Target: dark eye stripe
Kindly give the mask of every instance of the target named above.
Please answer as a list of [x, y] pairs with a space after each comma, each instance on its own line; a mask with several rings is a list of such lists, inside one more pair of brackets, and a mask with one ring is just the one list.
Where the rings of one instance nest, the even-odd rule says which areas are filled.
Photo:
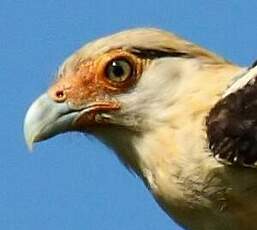
[[250, 68], [255, 68], [253, 67], [257, 66], [257, 60], [255, 60], [253, 64], [252, 64]]
[[181, 57], [190, 58], [193, 57], [189, 55], [189, 54], [170, 49], [165, 50], [147, 49], [140, 48], [136, 47], [133, 47], [130, 52], [140, 58], [151, 59], [153, 59], [165, 57]]

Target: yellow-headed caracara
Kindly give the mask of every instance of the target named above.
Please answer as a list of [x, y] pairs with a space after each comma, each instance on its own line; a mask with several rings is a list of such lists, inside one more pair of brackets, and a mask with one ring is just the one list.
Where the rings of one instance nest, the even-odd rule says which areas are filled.
[[136, 172], [142, 179], [160, 205], [174, 220], [187, 229], [200, 230], [221, 230], [257, 229], [257, 172], [256, 168], [257, 154], [257, 84], [255, 80], [257, 73], [256, 68], [246, 69], [233, 64], [215, 54], [165, 31], [146, 29], [134, 29], [112, 35], [87, 44], [66, 60], [59, 69], [55, 83], [33, 103], [27, 113], [24, 124], [25, 137], [29, 146], [58, 134], [69, 131], [80, 131], [92, 134], [114, 150], [125, 165]]

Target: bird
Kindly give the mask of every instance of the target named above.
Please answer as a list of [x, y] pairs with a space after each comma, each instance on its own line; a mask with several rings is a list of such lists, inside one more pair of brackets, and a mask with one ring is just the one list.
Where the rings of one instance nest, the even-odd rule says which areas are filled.
[[100, 38], [83, 46], [66, 59], [58, 69], [54, 82], [47, 91], [37, 98], [28, 109], [24, 121], [24, 135], [29, 148], [36, 143], [66, 132], [80, 132], [93, 135], [107, 146], [113, 150], [125, 167], [139, 176], [161, 208], [177, 223], [185, 229], [200, 230], [223, 230], [256, 229], [257, 203], [257, 125], [257, 84], [255, 80], [257, 73], [256, 65], [248, 68], [237, 65], [214, 53], [170, 32], [156, 28], [133, 28]]

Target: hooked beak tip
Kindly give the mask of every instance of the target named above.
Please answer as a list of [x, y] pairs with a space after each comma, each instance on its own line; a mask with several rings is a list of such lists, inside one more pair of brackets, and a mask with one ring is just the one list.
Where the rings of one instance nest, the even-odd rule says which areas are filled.
[[32, 133], [30, 129], [29, 130], [29, 126], [26, 121], [27, 115], [24, 122], [24, 136], [26, 145], [29, 151], [32, 152], [33, 150], [34, 140], [34, 136], [33, 138]]
[[26, 145], [29, 151], [29, 152], [33, 152], [34, 142], [33, 138], [27, 138], [25, 134], [25, 139]]

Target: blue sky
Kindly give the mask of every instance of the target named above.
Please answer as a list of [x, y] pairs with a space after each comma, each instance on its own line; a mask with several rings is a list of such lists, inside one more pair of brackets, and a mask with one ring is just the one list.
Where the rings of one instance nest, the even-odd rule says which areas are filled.
[[113, 153], [92, 137], [85, 137], [80, 134], [68, 134], [56, 137], [35, 147], [34, 154], [29, 154], [24, 142], [22, 127], [24, 115], [30, 103], [47, 88], [52, 81], [58, 65], [70, 54], [86, 42], [101, 36], [131, 27], [148, 26], [160, 27], [177, 33], [220, 54], [233, 61], [242, 65], [250, 65], [257, 56], [257, 41], [256, 18], [257, 0], [246, 1], [230, 0], [225, 1], [187, 0], [142, 1], [134, 0], [124, 1], [66, 0], [62, 1], [48, 0], [32, 0], [22, 1], [0, 0], [0, 103], [1, 107], [0, 158], [0, 229], [11, 230], [45, 229], [80, 230], [90, 229], [112, 230], [119, 229], [126, 230], [131, 229], [136, 230], [179, 229], [158, 206], [141, 182], [121, 165]]

